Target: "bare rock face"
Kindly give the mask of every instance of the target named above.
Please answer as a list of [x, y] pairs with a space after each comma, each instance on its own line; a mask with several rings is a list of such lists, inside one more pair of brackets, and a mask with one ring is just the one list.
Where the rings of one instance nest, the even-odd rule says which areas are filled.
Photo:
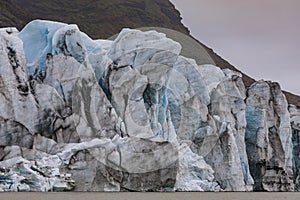
[[36, 20], [28, 24], [20, 33], [14, 28], [0, 28], [0, 190], [5, 191], [197, 191], [250, 191], [254, 190], [283, 191], [299, 190], [299, 111], [291, 105], [288, 113], [286, 100], [278, 84], [259, 81], [247, 90], [243, 84], [241, 75], [228, 69], [222, 70], [213, 65], [198, 65], [194, 60], [181, 56], [181, 45], [158, 32], [123, 29], [114, 40], [93, 40], [79, 30], [77, 26], [48, 21]]
[[292, 133], [290, 123], [290, 116], [286, 99], [282, 92], [278, 83], [259, 81], [251, 86], [248, 91], [246, 114], [247, 124], [246, 137], [247, 153], [250, 166], [250, 170], [255, 182], [254, 187], [255, 190], [275, 191], [293, 191], [294, 187], [293, 181], [292, 160]]

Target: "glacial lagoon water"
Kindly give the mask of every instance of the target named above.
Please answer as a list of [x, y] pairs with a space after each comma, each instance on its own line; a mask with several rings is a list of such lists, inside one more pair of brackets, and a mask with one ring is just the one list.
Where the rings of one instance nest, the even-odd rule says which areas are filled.
[[228, 200], [226, 199], [235, 200], [257, 200], [261, 199], [268, 200], [300, 200], [300, 193], [291, 193], [285, 192], [277, 193], [273, 192], [269, 193], [263, 192], [221, 192], [197, 192], [175, 193], [121, 193], [113, 193], [83, 192], [69, 192], [65, 193], [0, 193], [0, 200], [12, 200], [16, 199], [21, 200], [81, 200], [186, 200]]

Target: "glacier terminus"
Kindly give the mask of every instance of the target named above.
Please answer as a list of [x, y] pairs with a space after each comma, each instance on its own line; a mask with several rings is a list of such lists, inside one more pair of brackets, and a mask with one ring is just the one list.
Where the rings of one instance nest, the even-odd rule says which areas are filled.
[[182, 44], [155, 30], [144, 31], [125, 28], [115, 38], [93, 40], [75, 25], [43, 20], [34, 20], [25, 26], [20, 32], [14, 27], [0, 28], [0, 191], [196, 191], [300, 191], [300, 109], [293, 105], [289, 105], [278, 83], [259, 80], [246, 89], [240, 73], [227, 69], [221, 69], [212, 64], [198, 64], [194, 59], [182, 55]]

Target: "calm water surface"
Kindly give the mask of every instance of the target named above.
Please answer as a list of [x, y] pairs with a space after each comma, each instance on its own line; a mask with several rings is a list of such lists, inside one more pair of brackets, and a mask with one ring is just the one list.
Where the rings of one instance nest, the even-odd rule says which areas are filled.
[[242, 199], [249, 200], [256, 200], [260, 199], [269, 200], [300, 200], [300, 193], [245, 193], [241, 192], [233, 193], [229, 192], [215, 193], [201, 193], [196, 192], [188, 193], [90, 193], [72, 192], [70, 193], [0, 193], [0, 200], [15, 200], [13, 199], [22, 200], [178, 200], [227, 200], [227, 199], [234, 200], [238, 200]]

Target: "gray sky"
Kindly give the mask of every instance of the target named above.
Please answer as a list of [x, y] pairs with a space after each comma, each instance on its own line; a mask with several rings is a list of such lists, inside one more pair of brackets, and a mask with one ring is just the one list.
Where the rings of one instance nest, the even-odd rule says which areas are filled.
[[190, 30], [193, 36], [210, 47], [222, 57], [228, 61], [240, 70], [258, 80], [260, 79], [276, 81], [280, 83], [282, 88], [296, 94], [300, 95], [300, 68], [299, 64], [300, 54], [300, 0], [171, 0], [182, 14], [183, 22]]

